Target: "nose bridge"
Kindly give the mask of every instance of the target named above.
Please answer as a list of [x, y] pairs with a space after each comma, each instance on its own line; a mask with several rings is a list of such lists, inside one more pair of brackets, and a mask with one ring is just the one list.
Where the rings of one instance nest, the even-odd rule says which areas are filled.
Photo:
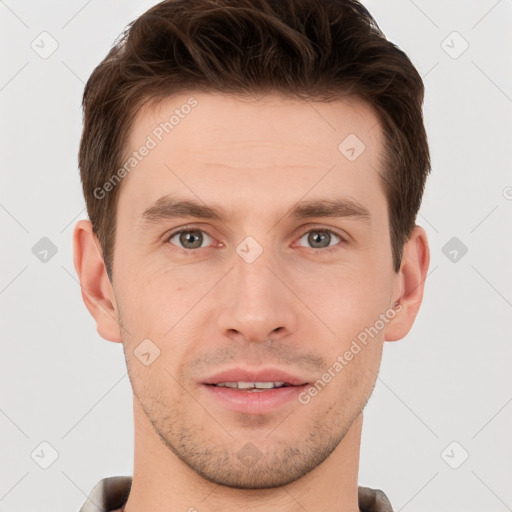
[[280, 292], [275, 290], [277, 283], [274, 275], [271, 271], [273, 257], [272, 259], [268, 249], [257, 256], [254, 261], [245, 259], [237, 253], [233, 275], [238, 293], [242, 295], [245, 299], [246, 304], [252, 301], [259, 301], [266, 296], [268, 302], [274, 298]]
[[295, 330], [296, 318], [294, 309], [296, 306], [290, 292], [277, 277], [274, 273], [279, 274], [277, 262], [273, 255], [271, 248], [265, 248], [252, 237], [246, 237], [236, 248], [233, 257], [233, 269], [228, 275], [227, 292], [229, 299], [221, 303], [222, 312], [219, 317], [219, 326], [224, 335], [231, 336], [242, 336], [250, 341], [264, 342], [271, 334], [273, 338], [278, 331], [280, 337]]

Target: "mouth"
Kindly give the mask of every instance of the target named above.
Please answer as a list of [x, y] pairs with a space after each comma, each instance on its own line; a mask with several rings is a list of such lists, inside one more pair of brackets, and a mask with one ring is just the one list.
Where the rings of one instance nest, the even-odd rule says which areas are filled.
[[291, 387], [295, 387], [295, 385], [285, 382], [275, 381], [277, 382], [257, 382], [238, 381], [234, 382], [221, 382], [217, 383], [207, 384], [205, 385], [223, 388], [235, 389], [240, 391], [251, 392], [262, 392], [270, 390]]
[[235, 368], [223, 371], [204, 379], [203, 384], [247, 390], [255, 389], [260, 390], [272, 389], [284, 387], [301, 386], [307, 384], [306, 380], [281, 370], [269, 368], [252, 371], [241, 368]]
[[309, 385], [304, 379], [279, 370], [268, 369], [257, 372], [252, 372], [240, 369], [234, 369], [219, 373], [205, 380], [202, 385], [208, 394], [209, 398], [219, 405], [235, 412], [250, 414], [264, 414], [276, 410], [292, 400]]

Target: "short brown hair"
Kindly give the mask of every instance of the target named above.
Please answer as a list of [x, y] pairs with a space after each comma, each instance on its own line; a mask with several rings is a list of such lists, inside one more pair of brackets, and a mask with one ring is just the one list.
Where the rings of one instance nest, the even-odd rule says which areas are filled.
[[368, 10], [356, 0], [167, 0], [157, 4], [127, 26], [105, 58], [94, 70], [86, 85], [83, 98], [84, 123], [79, 153], [79, 167], [88, 214], [101, 246], [108, 275], [112, 281], [112, 264], [115, 236], [117, 198], [121, 187], [115, 187], [100, 200], [94, 191], [103, 186], [122, 164], [131, 125], [140, 108], [148, 102], [157, 102], [175, 93], [189, 90], [216, 91], [241, 95], [274, 92], [313, 101], [333, 101], [349, 94], [366, 101], [378, 115], [384, 134], [384, 169], [381, 175], [387, 200], [394, 271], [400, 270], [403, 247], [414, 227], [431, 163], [422, 112], [424, 86], [421, 77], [405, 53], [386, 39]]

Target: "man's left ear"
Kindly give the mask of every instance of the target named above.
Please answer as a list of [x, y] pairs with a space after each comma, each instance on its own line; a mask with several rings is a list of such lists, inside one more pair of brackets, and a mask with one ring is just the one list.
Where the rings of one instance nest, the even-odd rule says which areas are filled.
[[420, 307], [422, 301], [425, 281], [430, 261], [430, 253], [427, 236], [424, 229], [416, 225], [409, 239], [404, 246], [401, 267], [398, 273], [399, 285], [399, 292], [393, 302], [397, 301], [398, 305], [395, 309], [396, 313], [393, 319], [387, 326], [385, 336], [385, 341], [395, 341], [404, 338], [411, 329]]

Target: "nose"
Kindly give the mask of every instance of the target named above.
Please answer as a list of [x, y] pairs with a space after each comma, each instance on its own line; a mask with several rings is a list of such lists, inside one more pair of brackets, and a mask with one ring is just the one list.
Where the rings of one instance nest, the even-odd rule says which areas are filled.
[[230, 338], [234, 341], [246, 340], [251, 342], [262, 343], [271, 338], [276, 341], [295, 332], [300, 305], [290, 288], [289, 279], [272, 258], [267, 256], [268, 252], [264, 251], [256, 260], [250, 264], [236, 254], [233, 260], [235, 266], [228, 275], [223, 285], [221, 301], [219, 305], [221, 311], [218, 317], [218, 325], [222, 336]]

